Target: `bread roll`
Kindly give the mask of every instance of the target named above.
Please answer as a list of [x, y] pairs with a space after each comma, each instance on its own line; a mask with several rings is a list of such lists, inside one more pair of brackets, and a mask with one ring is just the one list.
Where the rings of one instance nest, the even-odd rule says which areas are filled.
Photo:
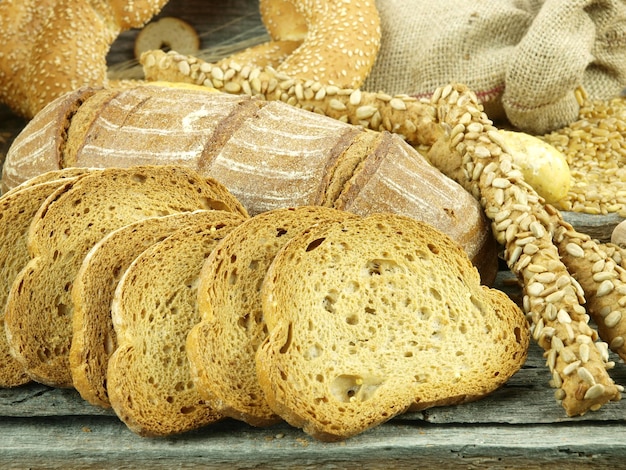
[[459, 185], [432, 166], [412, 147], [395, 134], [370, 131], [276, 101], [268, 102], [246, 96], [207, 92], [200, 90], [162, 86], [140, 86], [127, 89], [84, 89], [63, 96], [52, 103], [33, 119], [17, 137], [7, 153], [2, 179], [3, 190], [12, 187], [42, 172], [61, 167], [122, 167], [145, 164], [174, 164], [190, 167], [221, 182], [241, 201], [251, 215], [278, 208], [306, 205], [322, 205], [350, 211], [362, 215], [384, 211], [405, 215], [431, 224], [461, 244], [479, 270], [485, 283], [492, 283], [497, 271], [497, 248], [488, 223], [479, 203]]

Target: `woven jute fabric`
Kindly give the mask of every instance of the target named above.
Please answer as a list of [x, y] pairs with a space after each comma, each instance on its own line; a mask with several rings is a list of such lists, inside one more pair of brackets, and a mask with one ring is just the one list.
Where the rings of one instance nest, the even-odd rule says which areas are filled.
[[591, 99], [607, 99], [617, 96], [626, 85], [626, 2], [618, 0], [377, 0], [382, 30], [381, 48], [375, 65], [364, 86], [366, 90], [429, 96], [437, 87], [453, 82], [466, 84], [476, 93], [488, 112], [497, 117], [506, 117], [516, 128], [537, 134], [542, 134], [569, 124], [577, 118], [579, 109], [575, 93], [581, 85]]

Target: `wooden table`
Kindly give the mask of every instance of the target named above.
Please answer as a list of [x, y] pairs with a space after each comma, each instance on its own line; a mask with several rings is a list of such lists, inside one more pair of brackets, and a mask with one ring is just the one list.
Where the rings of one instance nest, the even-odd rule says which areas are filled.
[[[601, 410], [569, 419], [554, 398], [554, 390], [548, 386], [549, 375], [540, 349], [533, 343], [525, 366], [502, 388], [483, 400], [459, 406], [437, 408], [403, 416], [344, 442], [324, 444], [285, 424], [263, 429], [229, 420], [180, 436], [168, 438], [142, 438], [131, 432], [112, 412], [89, 405], [74, 390], [58, 389], [32, 384], [12, 389], [0, 389], [0, 469], [45, 468], [219, 468], [240, 469], [289, 468], [493, 468], [626, 468], [626, 400], [605, 405]], [[198, 28], [204, 49], [216, 44], [230, 44], [263, 35], [255, 0], [233, 0], [226, 2], [172, 0], [162, 14], [183, 17]], [[565, 214], [582, 231], [604, 239], [621, 219], [615, 216], [595, 217]], [[111, 65], [132, 61], [132, 42], [136, 32], [127, 32], [115, 43], [109, 58]], [[0, 149], [5, 151], [10, 140], [25, 123], [0, 106], [0, 132], [8, 133], [10, 139]], [[518, 300], [520, 291], [511, 281], [511, 274], [503, 269], [495, 285]], [[626, 366], [614, 356], [617, 364], [611, 375], [619, 384], [626, 385]]]

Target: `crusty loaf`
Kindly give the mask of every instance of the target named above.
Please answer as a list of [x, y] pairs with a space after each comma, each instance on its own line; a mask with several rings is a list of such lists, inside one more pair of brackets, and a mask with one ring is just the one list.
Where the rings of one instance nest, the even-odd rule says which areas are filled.
[[383, 209], [428, 222], [460, 242], [479, 269], [485, 283], [492, 282], [497, 271], [497, 248], [488, 223], [477, 200], [458, 185], [433, 168], [417, 151], [395, 134], [374, 132], [276, 101], [268, 102], [246, 96], [170, 87], [143, 86], [126, 89], [77, 91], [58, 99], [32, 120], [17, 137], [8, 151], [3, 171], [3, 186], [9, 187], [52, 167], [82, 166], [87, 167], [127, 166], [139, 164], [178, 164], [190, 167], [221, 182], [241, 201], [251, 215], [277, 208], [307, 205], [322, 205], [350, 210], [363, 214]]
[[524, 363], [529, 337], [526, 319], [520, 309], [502, 292], [479, 285], [479, 278], [464, 252], [448, 237], [430, 226], [403, 216], [379, 214], [360, 219], [347, 219], [342, 222], [321, 222], [293, 238], [278, 252], [267, 273], [262, 289], [263, 313], [270, 335], [257, 351], [256, 363], [259, 382], [272, 409], [291, 424], [322, 440], [336, 440], [352, 436], [408, 410], [464, 402], [482, 397], [504, 384]]
[[204, 214], [198, 223], [180, 230], [143, 252], [128, 268], [118, 284], [112, 305], [112, 317], [118, 340], [118, 347], [110, 358], [107, 373], [107, 384], [112, 407], [129, 428], [140, 435], [164, 436], [185, 432], [224, 418], [203, 401], [194, 385], [185, 349], [185, 342], [188, 332], [200, 319], [197, 306], [197, 285], [202, 265], [219, 240], [244, 220], [240, 215], [221, 211], [212, 211]]
[[205, 219], [205, 210], [201, 210], [145, 219], [121, 227], [107, 234], [91, 248], [83, 260], [72, 286], [71, 296], [73, 307], [73, 333], [69, 356], [69, 360], [73, 385], [84, 399], [97, 406], [110, 407], [106, 384], [107, 380], [106, 373], [109, 358], [118, 345], [111, 317], [111, 304], [117, 283], [131, 262], [145, 250], [179, 229]]
[[229, 204], [235, 212], [245, 214], [245, 210], [232, 195], [229, 201], [222, 200], [223, 187], [213, 180], [202, 177], [191, 169], [164, 165], [160, 166], [141, 166], [123, 169], [111, 168], [95, 171], [76, 180], [65, 184], [47, 198], [33, 218], [28, 235], [28, 249], [32, 258], [13, 282], [6, 304], [5, 327], [11, 352], [34, 380], [50, 385], [68, 387], [73, 386], [68, 359], [72, 336], [72, 316], [71, 287], [83, 259], [91, 247], [110, 231], [135, 221], [154, 216], [203, 209], [222, 209]]
[[280, 419], [271, 409], [265, 400], [257, 380], [254, 358], [256, 350], [267, 334], [261, 306], [260, 288], [267, 270], [277, 251], [295, 235], [321, 220], [342, 220], [353, 215], [343, 211], [317, 206], [304, 206], [296, 208], [277, 209], [252, 217], [234, 229], [220, 241], [207, 260], [202, 270], [198, 288], [198, 307], [202, 321], [191, 330], [187, 339], [187, 352], [200, 394], [215, 408], [226, 415], [256, 426], [266, 426], [276, 422]]
[[[12, 356], [5, 334], [4, 321], [5, 315], [4, 311], [9, 291], [14, 280], [30, 260], [30, 256], [27, 246], [27, 237], [30, 223], [40, 206], [50, 194], [71, 180], [65, 180], [61, 178], [35, 184], [22, 184], [0, 198], [0, 244], [1, 248], [0, 255], [0, 387], [11, 387], [21, 385], [30, 381], [30, 377], [25, 373], [23, 365]], [[55, 177], [60, 175], [61, 171], [55, 173]]]

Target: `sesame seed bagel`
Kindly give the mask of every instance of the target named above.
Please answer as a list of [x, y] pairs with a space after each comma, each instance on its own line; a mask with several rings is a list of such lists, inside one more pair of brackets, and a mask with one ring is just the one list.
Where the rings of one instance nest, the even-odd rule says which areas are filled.
[[348, 0], [342, 1], [316, 0], [260, 0], [260, 10], [262, 19], [273, 41], [302, 41], [301, 46], [296, 49], [277, 67], [278, 71], [294, 78], [311, 79], [326, 84], [357, 87], [365, 80], [375, 61], [380, 45], [380, 21], [375, 2], [371, 0]]
[[131, 28], [141, 27], [166, 4], [168, 0], [113, 0], [94, 2], [79, 0], [24, 0], [22, 1], [0, 1], [0, 103], [6, 103], [14, 112], [30, 119], [48, 103], [57, 97], [83, 85], [102, 85], [107, 83], [107, 67], [106, 58], [112, 44], [120, 33]]

